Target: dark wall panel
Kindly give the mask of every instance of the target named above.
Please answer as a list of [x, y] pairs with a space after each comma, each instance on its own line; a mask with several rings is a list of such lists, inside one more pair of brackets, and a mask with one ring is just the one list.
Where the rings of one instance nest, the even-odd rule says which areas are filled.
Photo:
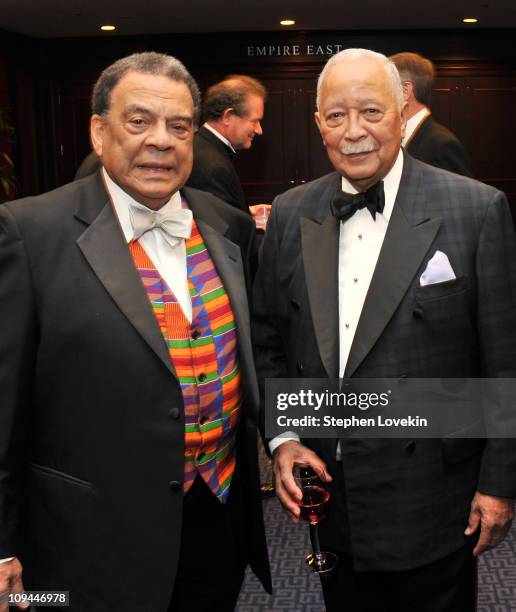
[[[203, 89], [229, 73], [242, 72], [262, 79], [270, 91], [264, 122], [264, 136], [256, 140], [252, 149], [239, 154], [237, 164], [250, 203], [269, 200], [285, 189], [326, 173], [330, 167], [313, 120], [316, 78], [325, 62], [334, 52], [350, 46], [370, 48], [389, 54], [414, 49], [436, 62], [437, 76], [433, 107], [436, 118], [451, 128], [465, 144], [473, 159], [476, 177], [506, 190], [516, 206], [516, 163], [512, 162], [511, 142], [514, 138], [514, 122], [508, 109], [513, 107], [516, 82], [516, 48], [513, 43], [515, 32], [510, 30], [477, 31], [307, 32], [181, 34], [141, 37], [110, 37], [24, 41], [25, 57], [10, 56], [8, 70], [22, 70], [25, 81], [15, 93], [18, 108], [31, 94], [32, 103], [25, 105], [23, 131], [32, 134], [30, 139], [25, 134], [20, 169], [21, 176], [37, 173], [39, 190], [45, 190], [71, 180], [79, 163], [89, 150], [88, 127], [88, 99], [94, 80], [101, 70], [115, 59], [136, 51], [154, 50], [172, 53], [186, 64]], [[36, 187], [24, 179], [29, 192]]]

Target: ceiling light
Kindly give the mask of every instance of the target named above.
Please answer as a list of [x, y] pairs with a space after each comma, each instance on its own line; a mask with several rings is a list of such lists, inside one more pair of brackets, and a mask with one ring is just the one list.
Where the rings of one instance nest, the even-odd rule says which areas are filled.
[[476, 18], [464, 18], [463, 21], [465, 23], [477, 23], [478, 21], [478, 19]]
[[116, 28], [116, 26], [112, 25], [102, 25], [100, 29], [103, 31], [114, 31]]
[[295, 24], [295, 20], [289, 19], [285, 19], [280, 21], [280, 25], [285, 26], [291, 26]]

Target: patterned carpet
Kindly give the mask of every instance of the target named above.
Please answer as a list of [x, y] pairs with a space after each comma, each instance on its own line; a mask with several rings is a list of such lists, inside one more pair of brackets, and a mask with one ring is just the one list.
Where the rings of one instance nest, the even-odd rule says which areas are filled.
[[[307, 526], [293, 524], [282, 511], [277, 498], [264, 500], [265, 523], [272, 571], [274, 592], [271, 597], [265, 592], [253, 574], [248, 571], [236, 609], [237, 612], [286, 612], [292, 610], [298, 612], [324, 612], [324, 605], [318, 577], [308, 572], [303, 560], [310, 547]], [[504, 542], [494, 550], [484, 554], [480, 559], [479, 574], [478, 612], [516, 612], [516, 524]], [[270, 481], [270, 473], [267, 460], [261, 448], [262, 481]]]
[[[318, 577], [308, 572], [303, 560], [310, 547], [306, 525], [294, 525], [281, 509], [276, 498], [264, 501], [265, 520], [273, 580], [274, 593], [271, 597], [265, 592], [253, 574], [248, 571], [236, 610], [238, 612], [321, 612], [325, 610]], [[516, 612], [516, 526], [514, 526], [505, 541], [494, 550], [484, 554], [480, 559], [479, 570], [479, 579], [478, 612]]]

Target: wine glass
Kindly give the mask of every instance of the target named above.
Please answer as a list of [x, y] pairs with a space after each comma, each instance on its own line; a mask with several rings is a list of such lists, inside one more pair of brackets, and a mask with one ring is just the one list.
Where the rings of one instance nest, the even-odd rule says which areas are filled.
[[325, 573], [330, 571], [335, 568], [338, 562], [338, 558], [334, 553], [321, 551], [319, 543], [318, 532], [318, 522], [324, 518], [324, 513], [325, 505], [330, 498], [330, 493], [323, 482], [310, 466], [304, 465], [296, 465], [294, 468], [294, 478], [303, 495], [302, 500], [298, 502], [300, 509], [300, 519], [309, 522], [310, 536], [312, 551], [306, 558], [307, 565], [315, 572], [320, 573]]

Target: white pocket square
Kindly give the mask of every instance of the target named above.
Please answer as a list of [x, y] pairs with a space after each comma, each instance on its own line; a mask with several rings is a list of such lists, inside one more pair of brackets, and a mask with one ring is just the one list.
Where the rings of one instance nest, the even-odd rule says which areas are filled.
[[444, 282], [455, 279], [456, 277], [446, 254], [437, 250], [434, 255], [428, 263], [426, 268], [420, 278], [420, 286], [424, 286]]

